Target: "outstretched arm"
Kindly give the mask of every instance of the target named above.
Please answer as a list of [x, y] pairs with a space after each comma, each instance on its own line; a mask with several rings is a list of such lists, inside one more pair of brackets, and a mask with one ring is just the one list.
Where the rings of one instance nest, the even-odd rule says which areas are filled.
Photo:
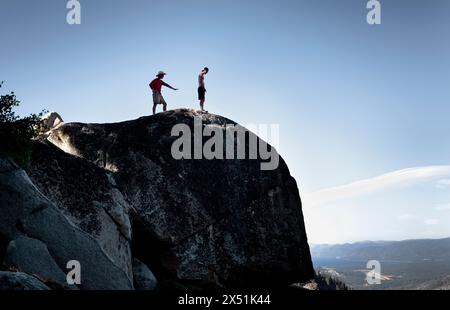
[[162, 80], [162, 85], [163, 85], [169, 88], [174, 90], [178, 90], [178, 89], [171, 86], [163, 81]]

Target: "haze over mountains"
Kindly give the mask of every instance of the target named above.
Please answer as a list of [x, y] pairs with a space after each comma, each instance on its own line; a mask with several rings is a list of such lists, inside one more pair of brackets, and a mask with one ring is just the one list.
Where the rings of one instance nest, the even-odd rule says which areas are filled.
[[372, 260], [370, 259], [383, 260], [414, 261], [427, 260], [450, 260], [450, 237], [443, 239], [423, 239], [399, 241], [368, 241], [349, 244], [325, 245], [313, 245], [311, 249], [313, 256], [319, 258], [338, 258], [352, 260]]
[[[311, 251], [315, 268], [328, 270], [342, 278], [350, 286], [355, 289], [450, 289], [450, 238], [443, 239], [427, 239], [396, 241], [367, 241], [350, 244], [322, 245], [311, 245]], [[368, 260], [378, 260], [381, 264], [381, 285], [368, 285], [365, 279], [367, 272], [371, 271], [366, 267]]]

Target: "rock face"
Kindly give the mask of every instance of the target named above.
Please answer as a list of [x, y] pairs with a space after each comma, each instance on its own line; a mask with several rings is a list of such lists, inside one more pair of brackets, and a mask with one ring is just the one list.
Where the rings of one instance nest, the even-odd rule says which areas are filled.
[[[111, 124], [84, 124], [78, 123], [60, 124], [49, 131], [35, 143], [31, 162], [25, 173], [8, 160], [0, 159], [0, 259], [4, 264], [41, 278], [60, 282], [68, 260], [79, 260], [82, 267], [82, 289], [155, 289], [157, 282], [160, 289], [206, 287], [275, 287], [308, 280], [314, 276], [297, 186], [284, 161], [280, 159], [278, 169], [261, 171], [261, 159], [174, 159], [170, 150], [177, 137], [170, 136], [173, 126], [182, 123], [194, 128], [194, 118], [201, 118], [204, 126], [214, 126], [218, 132], [226, 132], [226, 125], [235, 123], [217, 115], [199, 114], [190, 110], [175, 110], [126, 122]], [[39, 260], [33, 261], [21, 256], [28, 251], [35, 253]], [[47, 266], [40, 269], [38, 262], [46, 262]]]
[[27, 274], [20, 272], [6, 272], [0, 271], [0, 290], [31, 290], [35, 291], [40, 290], [49, 290], [51, 289], [41, 282], [36, 278]]
[[18, 238], [10, 242], [7, 251], [3, 264], [5, 266], [9, 268], [16, 268], [30, 274], [37, 274], [46, 279], [51, 279], [56, 281], [59, 283], [65, 283], [66, 279], [66, 275], [62, 271], [56, 263], [48, 251], [47, 246], [42, 242], [38, 240], [26, 237], [18, 237]]
[[147, 266], [137, 259], [135, 258], [133, 261], [133, 270], [135, 289], [138, 290], [154, 290], [157, 286], [157, 281], [155, 277], [151, 271]]
[[112, 124], [65, 124], [52, 131], [47, 139], [61, 149], [71, 154], [85, 159], [110, 172], [119, 190], [136, 213], [134, 217], [134, 237], [133, 244], [135, 255], [150, 267], [161, 282], [169, 279], [181, 283], [220, 286], [276, 286], [313, 278], [313, 271], [296, 182], [290, 175], [286, 164], [281, 160], [278, 168], [271, 171], [260, 171], [261, 160], [175, 160], [171, 153], [171, 146], [176, 137], [171, 136], [172, 126], [182, 123], [193, 127], [194, 117], [200, 117], [204, 125], [213, 125], [224, 131], [225, 125], [235, 123], [225, 118], [209, 114], [198, 114], [189, 110], [176, 110], [149, 117], [144, 117], [134, 121]]
[[[53, 261], [59, 266], [60, 270], [66, 270], [67, 263], [72, 260], [79, 261], [83, 269], [83, 278], [80, 288], [85, 289], [133, 289], [133, 283], [126, 273], [112, 261], [94, 238], [74, 225], [52, 202], [48, 200], [31, 181], [25, 172], [19, 168], [11, 161], [0, 158], [0, 235], [5, 240], [14, 241], [6, 250], [6, 263], [13, 263], [19, 265], [14, 267], [20, 267], [36, 274], [40, 279], [45, 279], [53, 273], [57, 273], [57, 267], [53, 268], [49, 264], [54, 266]], [[18, 253], [23, 252], [24, 248], [35, 251], [39, 257], [18, 258]], [[39, 268], [38, 260], [45, 261], [47, 265]], [[41, 243], [28, 239], [23, 239], [26, 237], [41, 241]], [[58, 280], [60, 276], [56, 274], [54, 281]]]
[[34, 184], [40, 189], [43, 194], [53, 202], [56, 206], [72, 223], [95, 239], [113, 262], [124, 271], [132, 283], [131, 244], [131, 225], [128, 213], [130, 207], [116, 187], [112, 178], [103, 170], [93, 164], [79, 158], [68, 155], [50, 143], [46, 142], [34, 144], [32, 160], [27, 171]]
[[49, 112], [42, 118], [41, 122], [42, 130], [46, 132], [64, 123], [64, 122], [62, 118], [58, 113], [54, 112]]

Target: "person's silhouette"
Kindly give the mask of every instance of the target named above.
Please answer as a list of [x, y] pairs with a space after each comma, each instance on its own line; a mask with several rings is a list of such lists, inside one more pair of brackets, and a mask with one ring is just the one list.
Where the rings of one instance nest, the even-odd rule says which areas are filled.
[[156, 108], [158, 104], [162, 104], [163, 106], [163, 111], [166, 111], [167, 107], [167, 104], [163, 97], [161, 93], [162, 86], [165, 86], [174, 90], [179, 90], [175, 88], [166, 83], [162, 80], [166, 74], [165, 72], [161, 71], [160, 70], [156, 76], [156, 78], [149, 85], [153, 92], [153, 116], [156, 112]]
[[200, 107], [202, 112], [208, 112], [204, 110], [205, 95], [206, 93], [205, 82], [204, 82], [206, 74], [208, 74], [210, 68], [206, 67], [203, 69], [202, 69], [198, 77], [198, 81], [199, 85], [198, 90], [198, 98], [200, 102]]

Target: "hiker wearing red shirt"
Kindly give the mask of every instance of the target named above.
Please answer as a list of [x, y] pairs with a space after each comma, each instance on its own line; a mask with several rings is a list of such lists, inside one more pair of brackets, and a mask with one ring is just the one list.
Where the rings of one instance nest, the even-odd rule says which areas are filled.
[[160, 70], [156, 76], [157, 78], [152, 81], [149, 85], [153, 92], [153, 116], [156, 112], [156, 108], [158, 104], [162, 104], [163, 106], [163, 111], [166, 111], [167, 107], [167, 104], [164, 99], [161, 93], [162, 86], [165, 86], [174, 90], [179, 90], [175, 88], [166, 83], [162, 80], [166, 74], [165, 72], [161, 71]]

